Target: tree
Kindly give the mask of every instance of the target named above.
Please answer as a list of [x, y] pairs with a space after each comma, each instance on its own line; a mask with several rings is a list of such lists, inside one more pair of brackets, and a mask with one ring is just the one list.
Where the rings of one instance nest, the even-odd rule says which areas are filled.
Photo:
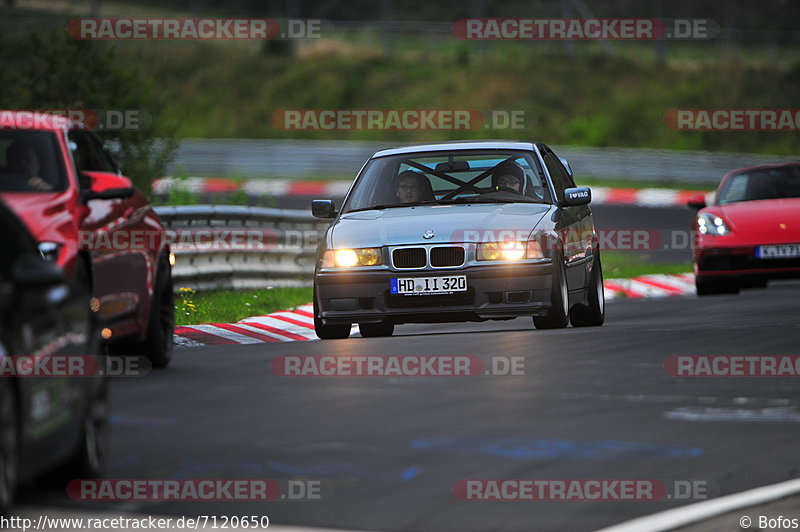
[[150, 191], [153, 180], [161, 175], [177, 148], [177, 125], [166, 123], [160, 117], [167, 104], [164, 98], [154, 93], [151, 81], [140, 75], [135, 61], [129, 60], [110, 43], [73, 40], [61, 33], [45, 34], [37, 33], [18, 38], [0, 38], [0, 64], [4, 65], [3, 88], [0, 92], [0, 109], [75, 111], [80, 110], [97, 111], [99, 116], [109, 115], [105, 111], [120, 112], [131, 111], [141, 118], [133, 128], [96, 130], [100, 137], [117, 143], [117, 157], [126, 176], [130, 177], [138, 188], [146, 193]]

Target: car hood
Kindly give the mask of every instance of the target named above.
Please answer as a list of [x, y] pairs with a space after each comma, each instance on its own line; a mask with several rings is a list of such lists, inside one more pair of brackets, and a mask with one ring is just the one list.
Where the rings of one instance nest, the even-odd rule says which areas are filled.
[[[64, 234], [74, 234], [75, 223], [68, 209], [69, 192], [1, 192], [0, 198], [25, 224], [35, 239], [39, 241], [53, 239], [53, 232]], [[60, 242], [61, 237], [55, 239]]]
[[800, 242], [800, 198], [785, 198], [731, 203], [712, 207], [708, 211], [720, 214], [730, 225], [732, 235], [746, 243], [773, 243]]
[[[527, 235], [550, 209], [551, 205], [528, 203], [478, 204], [432, 205], [364, 211], [342, 215], [331, 230], [329, 245], [334, 248], [373, 247], [415, 244], [433, 244], [437, 243], [492, 240], [491, 235], [499, 235], [501, 231], [513, 231], [515, 235]], [[431, 230], [435, 235], [428, 239], [423, 238], [423, 234]]]

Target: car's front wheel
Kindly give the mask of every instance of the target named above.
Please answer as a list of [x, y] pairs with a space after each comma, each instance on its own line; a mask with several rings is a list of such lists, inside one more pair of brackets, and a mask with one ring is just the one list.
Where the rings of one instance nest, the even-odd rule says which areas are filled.
[[332, 339], [344, 339], [349, 337], [352, 325], [348, 324], [324, 325], [319, 316], [320, 312], [318, 306], [316, 292], [315, 290], [313, 296], [314, 324], [315, 332], [318, 338], [325, 340]]
[[80, 432], [80, 439], [78, 449], [66, 465], [67, 474], [61, 476], [68, 481], [74, 478], [93, 478], [102, 476], [107, 461], [109, 446], [109, 404], [108, 381], [103, 379], [91, 393], [84, 415], [83, 425]]
[[553, 261], [553, 268], [551, 292], [551, 308], [547, 316], [533, 316], [533, 323], [537, 329], [553, 329], [566, 327], [569, 323], [569, 313], [568, 290], [564, 263], [559, 254]]
[[571, 309], [569, 314], [571, 324], [575, 327], [600, 326], [604, 323], [605, 315], [605, 306], [602, 268], [599, 256], [594, 259], [594, 264], [591, 271], [587, 297], [588, 305], [577, 305]]
[[394, 329], [394, 324], [389, 322], [381, 322], [379, 323], [359, 323], [359, 331], [362, 337], [387, 337], [392, 336]]

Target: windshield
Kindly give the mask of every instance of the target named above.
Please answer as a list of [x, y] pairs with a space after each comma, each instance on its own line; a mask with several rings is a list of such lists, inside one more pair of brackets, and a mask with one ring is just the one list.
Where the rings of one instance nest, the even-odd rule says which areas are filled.
[[7, 130], [0, 132], [0, 192], [40, 192], [59, 191], [64, 189], [65, 183], [63, 168], [58, 151], [56, 134], [48, 131], [31, 131]]
[[541, 171], [531, 152], [485, 150], [476, 151], [428, 152], [376, 158], [369, 162], [358, 179], [343, 208], [343, 212], [372, 209], [381, 209], [430, 204], [485, 202], [509, 203], [516, 202], [552, 203], [550, 193]]
[[729, 178], [719, 195], [718, 204], [725, 204], [734, 202], [786, 198], [800, 198], [800, 166], [787, 166], [783, 167], [765, 169], [736, 175]]

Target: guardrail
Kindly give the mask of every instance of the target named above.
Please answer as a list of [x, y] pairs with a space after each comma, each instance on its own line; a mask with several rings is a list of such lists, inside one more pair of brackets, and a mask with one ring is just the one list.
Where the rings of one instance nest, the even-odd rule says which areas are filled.
[[[266, 139], [186, 139], [181, 142], [174, 162], [166, 170], [167, 176], [179, 173], [201, 176], [237, 176], [243, 178], [277, 176], [293, 179], [306, 178], [324, 179], [331, 175], [346, 175], [354, 177], [366, 160], [378, 150], [398, 145], [384, 142]], [[717, 184], [724, 174], [733, 169], [765, 163], [790, 160], [792, 157], [745, 153], [734, 153], [610, 147], [606, 148], [552, 145], [554, 151], [569, 161], [579, 181], [583, 177], [626, 179], [641, 181], [654, 181], [661, 180]]]
[[[167, 229], [173, 231], [176, 262], [172, 272], [175, 288], [188, 287], [200, 290], [217, 289], [256, 289], [281, 286], [307, 286], [311, 284], [314, 266], [316, 242], [330, 222], [315, 218], [305, 211], [297, 210], [236, 206], [194, 205], [190, 206], [162, 206], [154, 208]], [[260, 240], [260, 245], [236, 246], [232, 249], [221, 249], [216, 245], [198, 246], [194, 238], [183, 239], [182, 235], [197, 236], [201, 231], [219, 236], [229, 230], [242, 230], [255, 235], [268, 235], [268, 241]]]

